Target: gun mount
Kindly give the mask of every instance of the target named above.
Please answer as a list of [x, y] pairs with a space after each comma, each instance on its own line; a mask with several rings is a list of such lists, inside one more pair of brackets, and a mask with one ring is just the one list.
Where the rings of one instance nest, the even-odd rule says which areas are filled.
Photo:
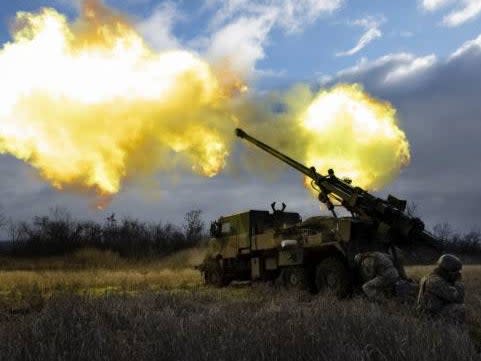
[[236, 129], [235, 133], [238, 137], [246, 140], [300, 172], [311, 179], [313, 187], [319, 192], [318, 199], [336, 216], [332, 199], [338, 202], [356, 218], [360, 218], [364, 221], [373, 223], [384, 233], [387, 240], [393, 243], [398, 244], [413, 242], [421, 242], [427, 245], [435, 246], [440, 243], [433, 235], [426, 231], [423, 221], [406, 213], [406, 202], [391, 195], [386, 200], [376, 197], [359, 187], [353, 186], [349, 179], [341, 179], [336, 176], [333, 169], [329, 169], [327, 175], [319, 174], [313, 166], [309, 168], [275, 149], [251, 136], [241, 129]]

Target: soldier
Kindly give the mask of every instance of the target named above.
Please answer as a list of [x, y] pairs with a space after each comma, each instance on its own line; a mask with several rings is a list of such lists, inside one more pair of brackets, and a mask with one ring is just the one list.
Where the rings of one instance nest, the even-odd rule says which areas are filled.
[[440, 316], [458, 323], [464, 322], [465, 315], [464, 300], [464, 285], [461, 279], [462, 262], [456, 257], [450, 254], [446, 254], [441, 256], [437, 262], [437, 267], [429, 274], [421, 279], [418, 297], [418, 309], [427, 314], [433, 316]]
[[382, 301], [386, 295], [393, 293], [396, 284], [400, 279], [400, 275], [394, 264], [392, 259], [388, 254], [380, 252], [364, 252], [355, 256], [355, 264], [359, 267], [362, 280], [363, 281], [362, 290], [370, 300]]

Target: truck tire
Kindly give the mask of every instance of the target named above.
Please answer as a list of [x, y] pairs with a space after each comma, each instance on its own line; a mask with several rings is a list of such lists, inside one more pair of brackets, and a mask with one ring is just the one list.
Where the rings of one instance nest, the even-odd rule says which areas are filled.
[[302, 290], [306, 288], [307, 281], [305, 269], [301, 267], [297, 267], [287, 267], [282, 270], [282, 277], [283, 285], [288, 289], [293, 289]]
[[348, 270], [342, 261], [334, 257], [329, 257], [324, 259], [317, 265], [315, 273], [315, 285], [318, 292], [328, 292], [333, 294], [339, 298], [344, 298], [349, 294], [351, 287], [351, 283]]

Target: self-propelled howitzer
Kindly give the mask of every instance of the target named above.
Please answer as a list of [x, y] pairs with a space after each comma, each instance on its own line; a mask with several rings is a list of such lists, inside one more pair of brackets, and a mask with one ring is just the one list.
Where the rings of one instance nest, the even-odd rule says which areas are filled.
[[[401, 276], [405, 277], [395, 246], [410, 244], [435, 246], [440, 243], [425, 230], [423, 222], [405, 211], [406, 202], [390, 196], [385, 200], [374, 196], [361, 188], [353, 186], [350, 180], [337, 178], [331, 169], [326, 176], [318, 173], [314, 167], [309, 168], [254, 138], [240, 129], [236, 129], [236, 135], [247, 140], [310, 178], [314, 187], [319, 193], [319, 199], [333, 212], [334, 217], [316, 216], [303, 220], [299, 212], [285, 211], [286, 205], [276, 209], [275, 203], [271, 204], [272, 212], [265, 210], [249, 210], [221, 216], [211, 224], [211, 236], [205, 258], [199, 268], [207, 285], [224, 286], [233, 281], [269, 281], [278, 282], [289, 288], [307, 288], [315, 292], [326, 290], [340, 296], [345, 296], [358, 289], [367, 278], [361, 273], [355, 259], [357, 255], [364, 252], [377, 251], [391, 254]], [[348, 210], [353, 217], [337, 217], [334, 203]]]
[[333, 170], [329, 168], [327, 176], [317, 172], [315, 167], [307, 167], [273, 148], [249, 135], [241, 129], [236, 129], [235, 132], [237, 136], [250, 142], [310, 178], [313, 186], [319, 193], [318, 199], [336, 216], [332, 199], [349, 211], [354, 217], [373, 224], [377, 227], [380, 233], [384, 234], [385, 241], [395, 244], [403, 244], [417, 242], [432, 246], [436, 246], [440, 243], [435, 237], [425, 230], [424, 224], [419, 218], [409, 215], [406, 211], [406, 202], [391, 195], [386, 200], [373, 195], [359, 187], [352, 185], [350, 179], [341, 179], [336, 176]]

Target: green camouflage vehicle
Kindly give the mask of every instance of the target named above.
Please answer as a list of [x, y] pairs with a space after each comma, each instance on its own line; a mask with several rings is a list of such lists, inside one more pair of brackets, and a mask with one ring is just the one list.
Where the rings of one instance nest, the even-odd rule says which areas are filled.
[[327, 289], [341, 296], [347, 295], [356, 281], [353, 261], [355, 255], [361, 251], [376, 249], [387, 250], [388, 245], [370, 240], [376, 240], [375, 231], [368, 225], [353, 218], [313, 217], [303, 222], [298, 213], [276, 210], [272, 212], [256, 210], [251, 210], [241, 213], [223, 217], [212, 223], [208, 254], [201, 267], [206, 283], [220, 287], [228, 284], [232, 281], [249, 280], [276, 281], [289, 288], [307, 288], [313, 291]]
[[[320, 174], [313, 168], [308, 168], [274, 149], [250, 136], [238, 128], [235, 133], [241, 138], [245, 139], [309, 177], [319, 194], [319, 199], [332, 213], [333, 217], [317, 216], [303, 221], [298, 213], [285, 211], [286, 204], [279, 210], [272, 204], [272, 212], [266, 211], [254, 210], [223, 217], [212, 223], [208, 254], [199, 268], [206, 283], [220, 287], [224, 286], [235, 280], [250, 280], [277, 281], [289, 288], [307, 288], [315, 292], [327, 289], [339, 296], [345, 296], [360, 281], [354, 265], [354, 256], [360, 252], [377, 250], [391, 253], [395, 262], [398, 262], [395, 246], [418, 243], [436, 247], [438, 240], [425, 230], [422, 220], [405, 213], [406, 202], [391, 196], [386, 200], [374, 196], [360, 188], [352, 186], [350, 181], [337, 178], [331, 169], [326, 177]], [[337, 217], [333, 200], [351, 213], [353, 217]]]

